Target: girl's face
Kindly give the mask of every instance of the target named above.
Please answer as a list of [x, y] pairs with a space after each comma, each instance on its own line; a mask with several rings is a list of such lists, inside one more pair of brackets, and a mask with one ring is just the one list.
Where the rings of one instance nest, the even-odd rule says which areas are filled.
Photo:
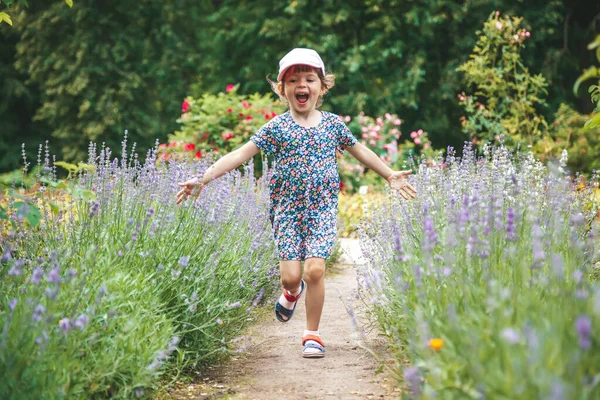
[[300, 68], [292, 67], [288, 73], [284, 76], [283, 93], [290, 105], [291, 109], [300, 114], [310, 112], [315, 109], [320, 96], [325, 94], [321, 81], [317, 73], [311, 68], [300, 66]]

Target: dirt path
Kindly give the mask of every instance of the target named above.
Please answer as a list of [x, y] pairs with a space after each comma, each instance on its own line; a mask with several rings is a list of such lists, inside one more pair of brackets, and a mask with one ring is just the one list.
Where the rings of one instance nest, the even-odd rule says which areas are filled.
[[[263, 400], [278, 399], [391, 399], [399, 397], [399, 393], [393, 389], [393, 380], [383, 374], [374, 375], [378, 365], [370, 354], [357, 345], [355, 332], [344, 304], [354, 295], [357, 286], [352, 263], [361, 262], [357, 240], [342, 239], [343, 254], [333, 276], [326, 277], [326, 300], [321, 322], [320, 331], [326, 345], [326, 357], [322, 359], [303, 359], [301, 353], [301, 339], [305, 325], [304, 297], [300, 300], [292, 320], [284, 324], [277, 321], [272, 313], [267, 314], [262, 322], [251, 328], [249, 334], [252, 338], [247, 350], [225, 365], [213, 369], [208, 377], [201, 378], [198, 382], [182, 385], [169, 396], [173, 399], [258, 399]], [[375, 336], [372, 332], [366, 337], [370, 345], [376, 345]]]

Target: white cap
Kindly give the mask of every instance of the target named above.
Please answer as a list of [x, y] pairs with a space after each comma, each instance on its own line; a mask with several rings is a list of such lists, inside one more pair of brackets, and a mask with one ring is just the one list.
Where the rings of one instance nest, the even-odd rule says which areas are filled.
[[324, 76], [325, 74], [325, 69], [324, 64], [320, 56], [315, 50], [304, 48], [294, 48], [281, 59], [279, 63], [279, 72], [277, 80], [281, 81], [287, 69], [292, 66], [297, 65], [307, 65], [321, 70]]

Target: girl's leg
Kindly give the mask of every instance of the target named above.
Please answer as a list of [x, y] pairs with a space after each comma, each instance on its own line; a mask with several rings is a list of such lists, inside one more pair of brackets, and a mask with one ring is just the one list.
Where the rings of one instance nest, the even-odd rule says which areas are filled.
[[305, 260], [304, 265], [304, 274], [307, 285], [307, 291], [305, 299], [307, 323], [306, 329], [310, 331], [318, 331], [324, 303], [325, 291], [324, 277], [325, 269], [325, 258], [310, 257]]
[[[301, 287], [302, 274], [300, 261], [296, 260], [280, 260], [280, 277], [283, 288], [293, 295], [297, 294], [300, 291]], [[279, 303], [285, 308], [292, 309], [294, 303], [289, 303], [283, 295], [279, 298]], [[288, 319], [286, 316], [282, 315], [282, 319]]]

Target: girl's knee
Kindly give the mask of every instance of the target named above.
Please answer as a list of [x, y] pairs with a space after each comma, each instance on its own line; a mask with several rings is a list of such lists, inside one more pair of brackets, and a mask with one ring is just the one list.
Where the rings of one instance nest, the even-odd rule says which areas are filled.
[[324, 278], [325, 268], [325, 263], [323, 259], [316, 259], [312, 261], [306, 261], [304, 268], [305, 279], [309, 282], [318, 282]]
[[300, 287], [302, 278], [301, 273], [293, 273], [287, 272], [289, 273], [283, 274], [281, 276], [281, 282], [283, 287], [289, 290], [292, 290], [297, 288]]

